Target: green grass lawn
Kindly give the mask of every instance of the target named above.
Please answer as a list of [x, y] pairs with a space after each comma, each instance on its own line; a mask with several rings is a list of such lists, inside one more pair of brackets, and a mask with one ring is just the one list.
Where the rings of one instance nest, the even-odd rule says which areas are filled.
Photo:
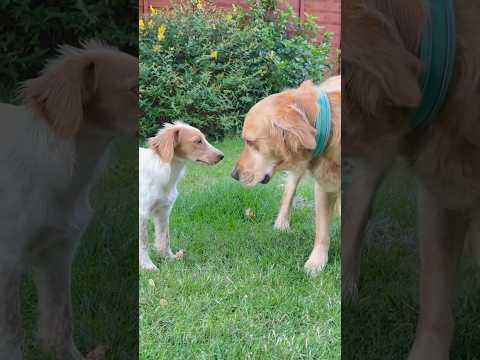
[[[324, 272], [314, 278], [303, 273], [303, 266], [313, 246], [314, 230], [313, 182], [305, 178], [297, 193], [299, 200], [293, 211], [291, 232], [283, 233], [272, 230], [282, 192], [282, 174], [277, 174], [269, 184], [248, 190], [229, 176], [242, 148], [240, 139], [230, 139], [216, 145], [225, 153], [225, 160], [213, 168], [192, 163], [179, 187], [180, 193], [171, 216], [172, 250], [185, 249], [188, 253], [182, 261], [166, 260], [152, 254], [154, 262], [159, 266], [159, 272], [140, 272], [140, 359], [340, 359], [341, 344], [339, 222], [335, 222], [329, 262]], [[246, 208], [254, 210], [254, 218], [245, 217]]]
[[[386, 179], [377, 196], [372, 218], [368, 227], [362, 258], [362, 273], [358, 300], [354, 303], [342, 303], [342, 359], [351, 360], [402, 360], [406, 359], [414, 338], [418, 313], [418, 258], [416, 236], [415, 203], [415, 187], [413, 179], [395, 172]], [[451, 360], [480, 360], [480, 278], [478, 268], [472, 264], [471, 259], [465, 258], [462, 263], [456, 310], [456, 331], [451, 353]]]

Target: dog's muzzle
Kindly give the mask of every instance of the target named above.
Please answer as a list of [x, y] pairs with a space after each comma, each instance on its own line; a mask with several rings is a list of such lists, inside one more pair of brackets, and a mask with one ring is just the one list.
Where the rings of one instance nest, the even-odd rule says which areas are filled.
[[270, 181], [271, 177], [269, 174], [266, 174], [264, 178], [262, 179], [261, 184], [266, 184]]
[[239, 175], [236, 165], [231, 174], [231, 176], [232, 178], [238, 181], [239, 179]]

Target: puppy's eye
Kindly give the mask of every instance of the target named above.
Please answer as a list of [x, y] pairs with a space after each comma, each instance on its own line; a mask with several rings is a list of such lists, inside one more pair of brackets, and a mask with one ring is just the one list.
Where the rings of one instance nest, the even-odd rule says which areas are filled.
[[194, 140], [194, 143], [197, 144], [202, 144], [202, 139], [198, 139]]

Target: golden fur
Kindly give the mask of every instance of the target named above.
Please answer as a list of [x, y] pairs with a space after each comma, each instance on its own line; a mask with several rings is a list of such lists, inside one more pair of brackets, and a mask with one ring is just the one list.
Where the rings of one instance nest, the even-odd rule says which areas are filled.
[[[447, 359], [453, 331], [453, 300], [455, 266], [464, 243], [468, 222], [477, 218], [480, 200], [480, 106], [478, 91], [480, 84], [480, 51], [478, 47], [480, 4], [472, 0], [455, 1], [457, 30], [457, 55], [454, 74], [443, 108], [428, 129], [411, 131], [409, 119], [422, 97], [419, 76], [423, 66], [418, 56], [419, 39], [427, 16], [421, 0], [400, 1], [358, 0], [347, 3], [344, 8], [343, 51], [344, 90], [346, 95], [343, 106], [346, 116], [342, 137], [342, 150], [345, 156], [357, 158], [361, 161], [345, 200], [347, 216], [342, 225], [342, 283], [345, 294], [350, 295], [357, 290], [361, 238], [374, 193], [389, 165], [400, 155], [407, 157], [413, 172], [419, 180], [419, 231], [421, 260], [421, 285], [420, 316], [415, 343], [408, 359]], [[478, 235], [472, 239], [474, 250], [479, 241]]]
[[[64, 45], [59, 48], [60, 56], [48, 62], [46, 66], [38, 77], [25, 82], [21, 88], [20, 95], [26, 105], [41, 118], [47, 121], [53, 131], [58, 135], [65, 138], [70, 138], [76, 135], [84, 123], [85, 118], [90, 119], [96, 117], [94, 125], [109, 130], [114, 129], [131, 132], [136, 132], [137, 125], [121, 121], [126, 117], [136, 118], [140, 116], [137, 103], [138, 99], [138, 65], [133, 63], [132, 57], [98, 41], [89, 41], [84, 43], [82, 49]], [[137, 69], [135, 73], [124, 73], [120, 81], [102, 81], [102, 79], [112, 79], [127, 66]], [[101, 103], [96, 103], [98, 93], [108, 94]], [[118, 91], [125, 92], [121, 101], [115, 96]], [[116, 116], [111, 116], [110, 111], [116, 112]], [[108, 67], [106, 63], [113, 64]]]
[[189, 160], [206, 164], [212, 165], [223, 159], [223, 154], [210, 145], [202, 132], [195, 128], [179, 121], [172, 124], [166, 123], [158, 132], [156, 135], [148, 140], [149, 148], [153, 150], [165, 163], [170, 163], [175, 156], [181, 159]]
[[[340, 140], [341, 128], [341, 76], [331, 77], [317, 88], [311, 81], [305, 81], [299, 88], [287, 90], [270, 96], [262, 100], [253, 107], [246, 116], [243, 131], [245, 147], [231, 176], [248, 186], [254, 186], [259, 183], [267, 183], [277, 170], [285, 170], [288, 175], [280, 211], [274, 227], [281, 230], [289, 228], [289, 212], [297, 184], [305, 173], [309, 172], [315, 178], [316, 238], [314, 248], [305, 266], [307, 272], [316, 273], [324, 268], [328, 260], [329, 238], [329, 224], [334, 207], [340, 196], [341, 160]], [[320, 88], [324, 89], [329, 98], [332, 111], [332, 132], [325, 152], [313, 160], [311, 154], [316, 145], [316, 134], [315, 123], [319, 109], [317, 103]]]

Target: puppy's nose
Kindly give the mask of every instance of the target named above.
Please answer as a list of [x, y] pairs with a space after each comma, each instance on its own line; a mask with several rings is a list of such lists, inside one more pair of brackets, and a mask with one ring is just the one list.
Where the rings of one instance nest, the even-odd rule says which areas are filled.
[[236, 165], [231, 174], [232, 178], [238, 181], [239, 180], [239, 176], [238, 171]]
[[220, 161], [224, 159], [224, 154], [222, 153], [218, 155], [218, 161]]

